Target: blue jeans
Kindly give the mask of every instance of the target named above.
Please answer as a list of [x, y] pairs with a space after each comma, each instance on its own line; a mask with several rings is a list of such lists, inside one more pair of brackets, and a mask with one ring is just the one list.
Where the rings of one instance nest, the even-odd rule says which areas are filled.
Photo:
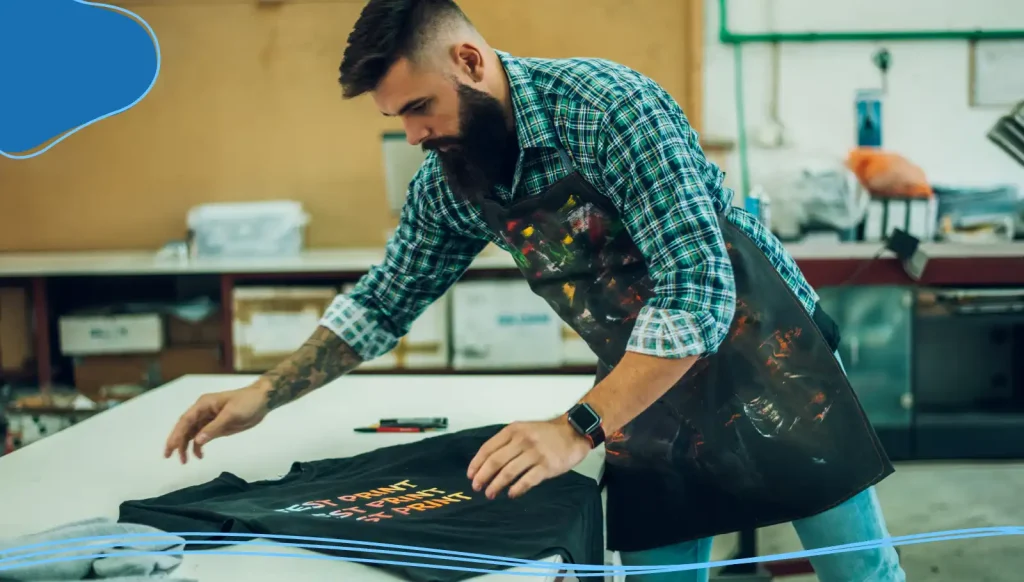
[[[814, 516], [792, 522], [803, 547], [809, 550], [826, 547], [878, 540], [889, 536], [874, 487], [862, 492], [839, 506]], [[815, 556], [810, 561], [820, 582], [905, 582], [906, 578], [894, 546], [884, 546], [879, 548]], [[712, 538], [706, 538], [644, 551], [620, 553], [623, 566], [667, 566], [709, 562], [711, 558]], [[707, 582], [709, 577], [708, 569], [701, 569], [642, 575], [627, 575], [627, 582]]]

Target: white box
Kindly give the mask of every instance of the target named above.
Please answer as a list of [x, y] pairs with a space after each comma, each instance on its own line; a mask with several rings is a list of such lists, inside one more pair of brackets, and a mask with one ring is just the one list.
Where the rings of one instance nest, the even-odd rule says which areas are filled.
[[591, 348], [575, 330], [567, 324], [563, 323], [562, 328], [563, 354], [563, 364], [567, 366], [581, 366], [598, 365], [599, 359]]
[[238, 287], [233, 290], [233, 327], [234, 369], [240, 372], [264, 372], [274, 367], [297, 350], [316, 330], [323, 314], [337, 295], [336, 287]]
[[298, 256], [305, 247], [305, 228], [309, 220], [300, 203], [292, 201], [263, 201], [235, 203], [213, 203], [197, 206], [188, 211], [187, 224], [193, 236], [191, 243], [195, 256], [202, 258], [238, 258]]
[[109, 354], [133, 354], [156, 353], [164, 348], [164, 333], [163, 318], [158, 313], [141, 313], [137, 314], [66, 315], [59, 318], [60, 351], [66, 356], [83, 356]]
[[533, 293], [525, 280], [509, 281], [473, 281], [457, 283], [452, 289], [453, 315], [452, 324], [453, 368], [463, 370], [562, 368], [563, 357], [562, 322], [545, 300]]
[[[384, 370], [403, 369], [416, 370], [441, 369], [449, 366], [450, 332], [450, 295], [445, 295], [429, 306], [412, 324], [407, 335], [399, 340], [399, 344], [391, 351], [379, 357], [361, 364], [358, 370]], [[356, 285], [347, 283], [341, 290], [345, 293], [350, 293]]]

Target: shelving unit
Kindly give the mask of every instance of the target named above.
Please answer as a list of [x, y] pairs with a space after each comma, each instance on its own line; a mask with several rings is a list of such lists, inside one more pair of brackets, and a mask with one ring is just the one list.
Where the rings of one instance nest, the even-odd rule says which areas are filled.
[[[139, 279], [170, 277], [181, 280], [203, 279], [219, 293], [225, 326], [224, 354], [231, 354], [231, 293], [235, 286], [254, 282], [327, 281], [338, 282], [355, 281], [383, 258], [383, 250], [367, 249], [339, 250], [309, 250], [298, 257], [268, 260], [201, 260], [185, 261], [163, 259], [151, 252], [38, 253], [0, 255], [0, 284], [21, 284], [30, 289], [35, 333], [36, 379], [45, 391], [52, 380], [53, 335], [56, 316], [49, 299], [52, 290], [72, 278]], [[937, 244], [923, 244], [923, 250], [932, 258], [920, 285], [1024, 285], [1024, 242], [996, 245]], [[879, 248], [876, 244], [854, 243], [801, 243], [787, 246], [813, 286], [820, 288], [843, 285], [851, 275], [858, 274], [852, 285], [913, 285], [897, 259], [886, 257], [871, 261]], [[481, 254], [464, 276], [464, 280], [518, 278], [519, 274], [511, 258], [495, 248]], [[531, 373], [590, 373], [590, 367], [523, 371]], [[446, 369], [431, 373], [454, 373]], [[232, 371], [230, 359], [224, 367]]]

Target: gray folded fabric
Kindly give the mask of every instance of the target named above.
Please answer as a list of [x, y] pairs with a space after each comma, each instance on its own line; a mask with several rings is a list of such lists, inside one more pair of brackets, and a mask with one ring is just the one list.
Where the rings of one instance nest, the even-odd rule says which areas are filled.
[[[195, 582], [182, 579], [170, 579], [169, 575], [181, 564], [185, 539], [169, 534], [148, 526], [120, 523], [102, 517], [68, 524], [37, 533], [9, 540], [0, 540], [0, 582], [62, 582], [87, 579], [102, 579], [111, 582], [136, 582], [160, 579], [170, 582]], [[146, 556], [122, 555], [137, 552], [179, 552], [175, 554], [158, 554]], [[103, 536], [107, 539], [70, 542], [66, 540]], [[134, 534], [148, 534], [141, 537], [126, 537]]]

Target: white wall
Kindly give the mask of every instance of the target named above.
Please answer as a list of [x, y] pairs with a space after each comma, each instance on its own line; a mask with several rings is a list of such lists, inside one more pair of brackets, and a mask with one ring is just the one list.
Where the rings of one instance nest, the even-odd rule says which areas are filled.
[[[897, 151], [921, 166], [933, 183], [975, 184], [1014, 183], [1024, 188], [1024, 170], [984, 137], [991, 125], [1010, 108], [970, 108], [967, 41], [780, 44], [779, 112], [789, 144], [778, 150], [764, 150], [751, 143], [749, 159], [753, 183], [776, 171], [801, 164], [809, 155], [841, 160], [855, 143], [854, 96], [857, 89], [880, 87], [881, 77], [871, 60], [875, 51], [884, 45], [892, 52], [892, 62], [883, 111], [883, 148]], [[729, 27], [735, 33], [824, 31], [1024, 28], [1024, 0], [729, 0]], [[706, 0], [707, 38], [705, 69], [705, 135], [736, 139], [737, 129], [733, 47], [719, 42], [718, 0]], [[744, 98], [748, 135], [754, 134], [767, 122], [771, 92], [771, 46], [759, 44], [743, 45]], [[739, 157], [734, 153], [728, 162], [729, 185], [740, 187]]]

